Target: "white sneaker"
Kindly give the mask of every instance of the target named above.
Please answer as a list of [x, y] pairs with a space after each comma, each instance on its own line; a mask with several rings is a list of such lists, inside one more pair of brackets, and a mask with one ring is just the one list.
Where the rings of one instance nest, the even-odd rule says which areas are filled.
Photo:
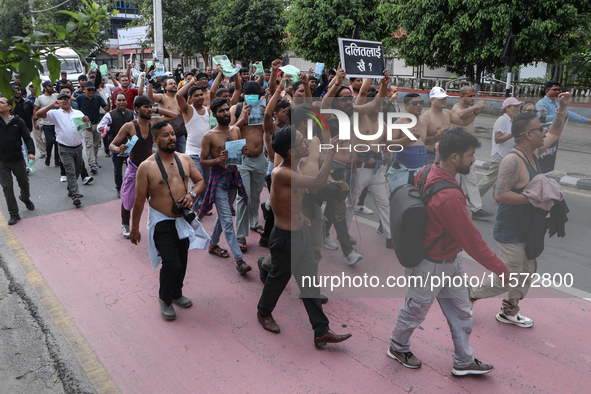
[[354, 250], [347, 256], [347, 263], [350, 267], [351, 266], [355, 264], [363, 258], [363, 257]]
[[92, 182], [94, 178], [92, 176], [88, 176], [83, 179], [83, 185], [86, 185]]
[[339, 246], [328, 237], [325, 237], [324, 246], [326, 248], [330, 250], [337, 250]]
[[530, 319], [518, 313], [513, 316], [505, 314], [503, 309], [501, 307], [501, 311], [496, 315], [496, 320], [502, 323], [511, 324], [518, 325], [516, 326], [527, 328], [532, 327], [534, 323], [532, 319]]
[[130, 227], [131, 226], [122, 224], [121, 227], [121, 231], [123, 236], [127, 239], [131, 238], [130, 237]]
[[67, 180], [67, 176], [61, 176], [60, 178], [60, 182], [66, 182]]
[[373, 213], [373, 211], [369, 209], [369, 208], [364, 205], [362, 206], [357, 206], [355, 207], [355, 211], [360, 213], [368, 215], [372, 215]]

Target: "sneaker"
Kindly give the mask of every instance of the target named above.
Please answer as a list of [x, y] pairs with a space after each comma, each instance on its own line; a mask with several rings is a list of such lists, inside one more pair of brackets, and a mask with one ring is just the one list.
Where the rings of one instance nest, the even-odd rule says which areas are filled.
[[347, 259], [347, 263], [350, 267], [351, 266], [355, 264], [362, 259], [362, 256], [359, 254], [354, 250], [346, 257]]
[[491, 365], [485, 364], [474, 358], [474, 362], [470, 365], [462, 368], [453, 366], [452, 371], [453, 375], [459, 376], [472, 375], [472, 374], [476, 375], [485, 374], [491, 372], [495, 368]]
[[359, 206], [356, 206], [355, 211], [366, 215], [372, 215], [373, 213], [374, 212], [364, 205], [362, 206], [357, 205]]
[[27, 209], [32, 211], [33, 209], [34, 211], [35, 207], [33, 203], [30, 199], [24, 200], [19, 194], [19, 199], [24, 203]]
[[330, 250], [336, 250], [338, 249], [338, 245], [334, 242], [327, 236], [326, 238], [325, 236], [324, 247]]
[[92, 166], [91, 165], [90, 172], [90, 173], [94, 175], [95, 174], [97, 173], [97, 168]]
[[173, 304], [174, 304], [182, 308], [188, 308], [193, 305], [192, 301], [187, 297], [185, 296], [181, 296], [180, 298], [172, 300]]
[[60, 182], [66, 182], [67, 180], [67, 176], [63, 175], [65, 176], [61, 176], [60, 178]]
[[124, 237], [124, 238], [129, 239], [130, 237], [130, 226], [128, 225], [122, 224], [121, 227], [121, 232]]
[[387, 352], [388, 356], [400, 362], [405, 367], [414, 369], [418, 368], [422, 365], [422, 361], [415, 356], [412, 352], [400, 353], [402, 352], [397, 352], [390, 346]]
[[83, 179], [83, 185], [87, 185], [92, 182], [94, 178], [92, 176], [88, 176]]
[[19, 215], [17, 214], [12, 215], [11, 213], [10, 218], [8, 222], [8, 225], [13, 225], [15, 224], [21, 219]]
[[176, 314], [173, 305], [166, 305], [166, 303], [160, 299], [159, 300], [161, 313], [164, 319], [168, 320], [172, 320], [176, 319]]
[[383, 228], [381, 223], [380, 221], [378, 228], [376, 230], [377, 233], [381, 235], [384, 235], [383, 230]]
[[475, 219], [483, 219], [491, 217], [493, 214], [488, 212], [481, 208], [476, 211], [472, 212], [472, 218]]
[[518, 313], [512, 316], [504, 313], [504, 309], [502, 307], [501, 310], [496, 316], [496, 320], [502, 323], [511, 324], [517, 325], [517, 326], [526, 328], [533, 327], [534, 321]]

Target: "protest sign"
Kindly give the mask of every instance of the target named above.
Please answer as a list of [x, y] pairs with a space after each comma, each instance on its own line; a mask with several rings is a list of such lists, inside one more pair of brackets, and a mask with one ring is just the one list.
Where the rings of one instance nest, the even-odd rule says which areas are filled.
[[230, 61], [226, 55], [222, 55], [218, 56], [213, 57], [214, 64], [219, 64], [222, 66], [223, 72], [225, 76], [230, 77], [234, 76], [239, 70], [239, 68], [237, 68], [233, 67]]
[[241, 140], [229, 141], [225, 141], [225, 148], [228, 152], [228, 158], [226, 161], [226, 168], [230, 165], [242, 165], [243, 161], [243, 156], [242, 149], [246, 143], [246, 139], [239, 139]]
[[351, 39], [339, 38], [338, 40], [341, 63], [341, 67], [345, 70], [347, 77], [362, 78], [372, 78], [379, 79], [383, 78], [383, 71], [385, 68], [383, 46], [381, 42], [377, 42]]

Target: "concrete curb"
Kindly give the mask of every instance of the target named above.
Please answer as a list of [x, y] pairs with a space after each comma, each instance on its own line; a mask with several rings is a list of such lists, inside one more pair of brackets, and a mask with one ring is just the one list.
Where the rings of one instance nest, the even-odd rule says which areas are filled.
[[[586, 190], [591, 190], [591, 179], [573, 177], [552, 172], [553, 173], [545, 174], [550, 178], [556, 180], [558, 183], [564, 186], [568, 186]], [[479, 168], [488, 171], [490, 168], [491, 164], [492, 163], [480, 160], [475, 160], [475, 166]]]

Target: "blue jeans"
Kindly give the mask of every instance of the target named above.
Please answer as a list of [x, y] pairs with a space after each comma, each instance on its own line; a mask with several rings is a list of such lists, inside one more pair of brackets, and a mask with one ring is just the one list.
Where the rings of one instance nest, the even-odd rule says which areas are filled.
[[237, 262], [238, 261], [243, 259], [242, 251], [240, 249], [234, 229], [234, 225], [232, 217], [231, 208], [237, 195], [237, 189], [225, 189], [221, 187], [224, 177], [221, 177], [216, 190], [215, 199], [215, 205], [217, 212], [217, 217], [214, 224], [210, 244], [216, 246], [219, 242], [222, 231], [223, 232], [232, 254]]
[[186, 136], [179, 136], [181, 137], [177, 137], [176, 144], [176, 152], [183, 153], [185, 153], [186, 149]]
[[114, 165], [114, 179], [117, 191], [120, 191], [123, 179], [122, 171], [123, 165], [126, 161], [128, 157], [121, 157], [117, 154], [111, 152], [111, 155], [112, 161]]
[[203, 178], [205, 187], [202, 193], [198, 195], [193, 205], [193, 211], [199, 212], [209, 181], [210, 167], [203, 168], [200, 164], [200, 155], [190, 155], [190, 156]]

